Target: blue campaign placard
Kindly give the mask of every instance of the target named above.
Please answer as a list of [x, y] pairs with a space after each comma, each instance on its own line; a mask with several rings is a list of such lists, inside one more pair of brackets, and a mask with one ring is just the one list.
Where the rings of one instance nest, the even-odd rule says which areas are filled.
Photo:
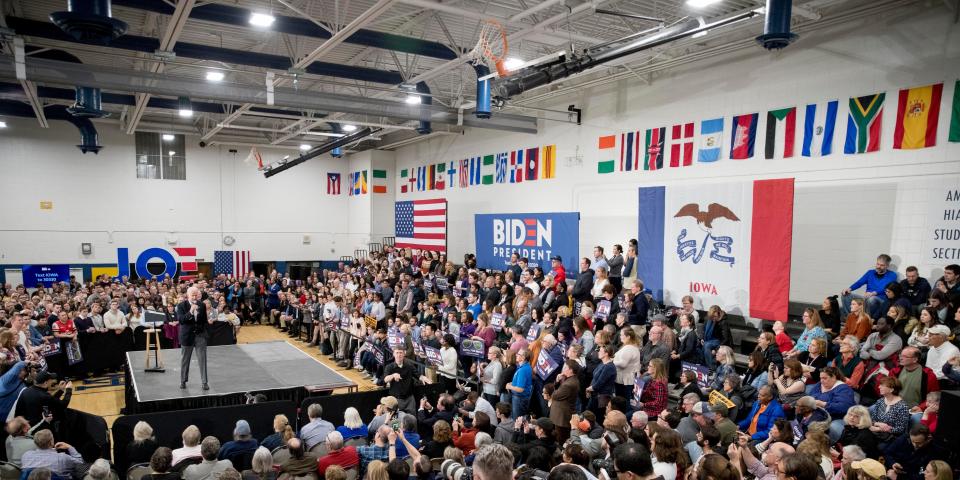
[[579, 212], [553, 212], [549, 213], [523, 213], [475, 214], [475, 236], [478, 268], [505, 270], [509, 264], [512, 253], [516, 252], [519, 256], [528, 258], [530, 267], [539, 266], [548, 274], [551, 269], [551, 257], [558, 255], [562, 257], [567, 279], [575, 279], [578, 271], [579, 235]]
[[40, 283], [45, 287], [49, 287], [56, 283], [63, 282], [69, 282], [70, 270], [70, 265], [25, 265], [22, 267], [23, 283], [26, 288], [36, 288]]

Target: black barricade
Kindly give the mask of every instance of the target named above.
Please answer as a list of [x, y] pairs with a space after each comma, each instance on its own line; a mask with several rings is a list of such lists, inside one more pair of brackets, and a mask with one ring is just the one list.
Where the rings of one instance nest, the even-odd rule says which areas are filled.
[[[307, 417], [307, 409], [310, 404], [316, 403], [322, 406], [322, 418], [336, 425], [342, 425], [344, 421], [344, 411], [351, 406], [357, 409], [365, 423], [369, 423], [374, 418], [374, 411], [380, 403], [380, 399], [389, 395], [388, 389], [379, 389], [377, 390], [354, 393], [309, 397], [303, 400], [300, 405], [300, 425], [304, 425], [309, 421]], [[432, 404], [436, 404], [437, 398], [444, 388], [439, 383], [429, 385], [420, 385], [415, 387], [414, 395], [418, 405], [420, 398], [425, 396]]]
[[133, 439], [133, 429], [137, 422], [144, 421], [150, 424], [154, 430], [154, 435], [159, 444], [177, 448], [182, 446], [182, 432], [188, 425], [196, 425], [199, 429], [202, 437], [215, 436], [223, 443], [232, 439], [236, 421], [240, 419], [248, 420], [253, 436], [259, 440], [273, 433], [273, 417], [278, 414], [283, 414], [292, 420], [296, 418], [297, 411], [295, 402], [279, 401], [248, 405], [229, 406], [180, 411], [120, 416], [113, 424], [112, 431], [117, 471], [124, 472], [128, 466], [126, 455], [126, 447]]

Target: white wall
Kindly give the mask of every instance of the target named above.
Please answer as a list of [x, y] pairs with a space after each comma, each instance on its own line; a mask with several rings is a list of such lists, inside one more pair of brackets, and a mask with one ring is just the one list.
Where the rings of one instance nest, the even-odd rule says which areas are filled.
[[[580, 247], [585, 256], [595, 244], [624, 243], [637, 235], [637, 187], [649, 185], [796, 177], [791, 301], [818, 302], [828, 293], [839, 291], [868, 269], [879, 252], [890, 253], [901, 271], [907, 264], [917, 264], [923, 274], [939, 276], [942, 265], [921, 263], [920, 232], [927, 214], [924, 185], [960, 174], [960, 143], [946, 143], [954, 81], [960, 76], [960, 26], [952, 23], [950, 13], [939, 5], [927, 8], [913, 4], [891, 15], [863, 19], [859, 25], [812, 32], [778, 54], [755, 49], [685, 67], [645, 85], [633, 79], [588, 90], [577, 95], [560, 98], [546, 108], [564, 110], [571, 102], [584, 109], [583, 126], [542, 121], [539, 136], [470, 130], [462, 137], [432, 139], [397, 151], [398, 169], [538, 145], [557, 144], [557, 179], [398, 195], [399, 199], [447, 196], [451, 215], [448, 245], [452, 259], [475, 249], [473, 213], [564, 211], [581, 211]], [[597, 175], [597, 136], [725, 116], [724, 148], [728, 150], [731, 115], [761, 112], [755, 158], [745, 161], [726, 160], [679, 169]], [[887, 91], [880, 152], [854, 156], [838, 154], [814, 159], [799, 157], [799, 143], [802, 137], [803, 104], [840, 99], [834, 150], [842, 152], [848, 97]], [[919, 150], [892, 150], [898, 89], [939, 82], [945, 83], [936, 147]], [[797, 105], [797, 157], [783, 160], [763, 160], [763, 136], [766, 110]]]
[[[0, 263], [116, 263], [116, 247], [129, 247], [133, 256], [148, 247], [169, 247], [167, 237], [177, 237], [177, 246], [198, 248], [198, 257], [211, 261], [215, 249], [250, 249], [253, 260], [334, 260], [366, 241], [370, 228], [359, 233], [348, 230], [346, 178], [348, 161], [324, 155], [266, 180], [254, 162], [244, 163], [250, 149], [241, 147], [236, 154], [228, 153], [229, 147], [198, 148], [198, 137], [187, 137], [186, 181], [136, 179], [133, 137], [121, 133], [112, 125], [98, 124], [101, 144], [105, 146], [99, 155], [82, 154], [73, 146], [79, 141], [76, 129], [65, 122], [51, 121], [49, 129], [40, 129], [34, 119], [4, 118], [10, 127], [0, 131], [0, 167], [3, 199], [0, 211]], [[344, 187], [340, 196], [326, 195], [326, 172], [341, 172]], [[275, 161], [292, 151], [262, 150], [265, 164]], [[83, 256], [80, 251], [81, 242], [93, 242], [93, 255]], [[231, 248], [220, 244], [224, 235], [232, 235], [237, 241]], [[39, 201], [53, 201], [53, 210], [39, 210]], [[312, 236], [310, 245], [301, 243], [304, 234]]]

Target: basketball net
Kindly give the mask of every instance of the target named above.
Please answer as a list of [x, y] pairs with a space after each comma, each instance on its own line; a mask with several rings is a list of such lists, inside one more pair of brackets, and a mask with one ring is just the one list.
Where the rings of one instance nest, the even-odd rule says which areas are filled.
[[504, 64], [508, 51], [508, 44], [506, 32], [502, 25], [498, 22], [493, 20], [484, 21], [480, 31], [478, 42], [470, 53], [474, 65], [482, 63], [493, 66], [501, 78], [507, 76], [511, 73], [505, 68]]

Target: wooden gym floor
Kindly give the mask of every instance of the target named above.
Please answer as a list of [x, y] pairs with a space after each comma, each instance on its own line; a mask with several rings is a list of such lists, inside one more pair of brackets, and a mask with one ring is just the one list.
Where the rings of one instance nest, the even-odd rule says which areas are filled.
[[[104, 376], [87, 378], [83, 380], [74, 380], [74, 391], [70, 404], [70, 408], [97, 415], [102, 416], [110, 427], [120, 414], [120, 410], [124, 407], [124, 375], [120, 373], [113, 373]], [[258, 325], [241, 326], [238, 336], [238, 343], [254, 343], [279, 340], [285, 340], [358, 384], [360, 391], [373, 390], [379, 388], [371, 381], [354, 369], [346, 369], [339, 367], [330, 358], [320, 354], [318, 347], [307, 347], [307, 343], [296, 339], [292, 339], [272, 326]]]

